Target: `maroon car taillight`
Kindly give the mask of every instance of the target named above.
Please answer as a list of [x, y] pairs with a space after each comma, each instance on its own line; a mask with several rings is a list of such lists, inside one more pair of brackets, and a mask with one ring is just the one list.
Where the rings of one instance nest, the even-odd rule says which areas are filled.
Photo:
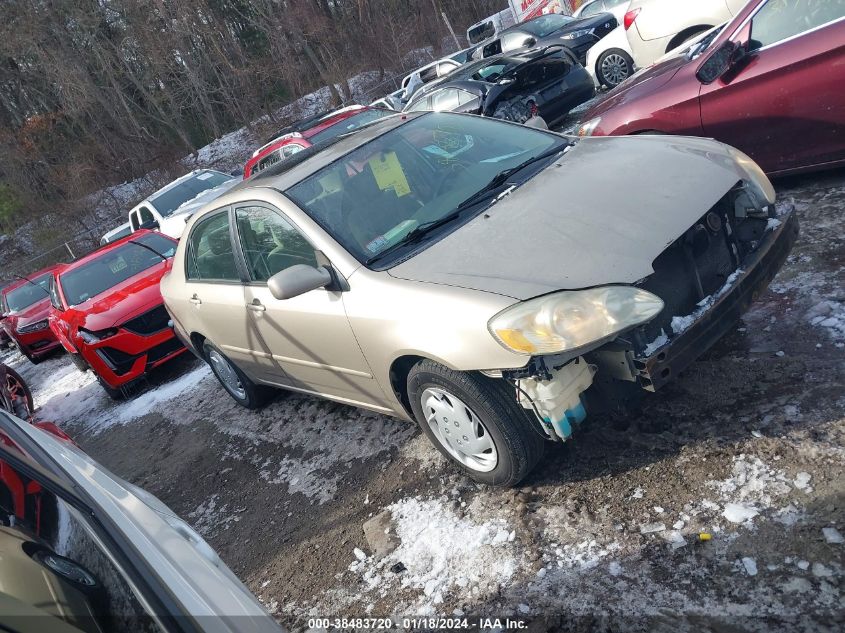
[[637, 17], [641, 10], [641, 8], [636, 8], [629, 11], [625, 14], [623, 22], [624, 24], [624, 28], [627, 32], [634, 23]]

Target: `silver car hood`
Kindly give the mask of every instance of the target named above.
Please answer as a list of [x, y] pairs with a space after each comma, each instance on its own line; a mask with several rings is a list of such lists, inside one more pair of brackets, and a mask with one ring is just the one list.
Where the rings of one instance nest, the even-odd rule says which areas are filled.
[[711, 140], [688, 137], [636, 136], [583, 138], [565, 155], [471, 221], [417, 255], [389, 270], [392, 276], [409, 280], [451, 285], [509, 296], [523, 300], [558, 290], [577, 289], [612, 283], [633, 283], [651, 274], [654, 259], [698, 220], [739, 181], [747, 177], [725, 145]]

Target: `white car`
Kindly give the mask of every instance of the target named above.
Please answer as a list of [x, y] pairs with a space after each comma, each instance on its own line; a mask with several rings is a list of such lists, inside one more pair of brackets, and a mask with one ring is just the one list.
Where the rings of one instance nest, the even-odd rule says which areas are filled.
[[632, 0], [623, 21], [635, 64], [639, 68], [647, 67], [660, 57], [694, 37], [730, 19], [744, 7], [748, 0]]
[[130, 235], [133, 231], [129, 222], [126, 222], [106, 233], [100, 240], [100, 245], [104, 245]]
[[583, 5], [573, 13], [573, 17], [577, 18], [590, 16], [605, 12], [611, 12], [617, 20], [619, 26], [600, 40], [588, 50], [585, 65], [586, 70], [590, 73], [598, 87], [604, 86], [611, 90], [634, 73], [635, 67], [632, 53], [623, 24], [624, 17], [632, 0], [593, 0]]
[[[145, 631], [187, 631], [229, 633], [244, 631], [282, 633], [280, 627], [202, 537], [155, 496], [113, 475], [76, 446], [54, 424], [29, 423], [0, 410], [0, 462], [9, 478], [28, 482], [22, 493], [31, 497], [18, 505], [0, 504], [5, 525], [20, 526], [21, 534], [29, 535], [24, 551], [34, 560], [44, 578], [58, 577], [62, 582], [49, 584], [68, 588], [66, 595], [76, 597], [72, 602], [59, 595], [45, 598], [39, 587], [9, 581], [8, 575], [0, 589], [0, 631]], [[28, 616], [33, 625], [22, 627], [22, 616]], [[15, 562], [3, 555], [3, 567]]]
[[142, 228], [155, 229], [178, 240], [184, 230], [187, 220], [200, 208], [221, 195], [243, 180], [215, 170], [203, 169], [193, 171], [179, 178], [160, 189], [133, 208], [129, 213], [129, 221], [132, 231]]
[[403, 92], [401, 98], [403, 102], [407, 103], [414, 94], [424, 85], [438, 78], [448, 74], [460, 66], [462, 64], [450, 57], [446, 57], [430, 63], [420, 68], [403, 78], [401, 85]]

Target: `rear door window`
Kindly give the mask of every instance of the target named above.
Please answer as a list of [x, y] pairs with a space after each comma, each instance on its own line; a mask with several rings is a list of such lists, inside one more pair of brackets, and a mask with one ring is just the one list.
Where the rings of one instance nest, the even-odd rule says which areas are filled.
[[240, 276], [232, 247], [231, 232], [228, 211], [221, 211], [201, 220], [193, 228], [189, 239], [186, 275], [189, 281], [240, 281]]

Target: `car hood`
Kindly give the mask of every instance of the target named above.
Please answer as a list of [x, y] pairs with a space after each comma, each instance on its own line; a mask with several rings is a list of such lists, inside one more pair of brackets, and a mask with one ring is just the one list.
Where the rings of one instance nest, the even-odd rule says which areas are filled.
[[94, 297], [83, 303], [69, 309], [71, 320], [75, 321], [77, 326], [93, 331], [105, 330], [119, 325], [163, 303], [159, 287], [160, 279], [169, 267], [170, 262], [164, 262], [141, 272], [109, 290]]
[[195, 617], [200, 629], [222, 632], [247, 630], [259, 632], [278, 632], [282, 630], [212, 549], [193, 529], [153, 495], [115, 476], [76, 446], [30, 424], [4, 415], [3, 424], [15, 424], [18, 433], [23, 433], [50, 457], [66, 488], [84, 490], [87, 503], [98, 512], [107, 515], [111, 523], [109, 529], [123, 536], [121, 540], [132, 545], [148, 570], [155, 570], [154, 584], [172, 596], [184, 612]]
[[504, 295], [523, 300], [558, 290], [584, 288], [606, 284], [633, 283], [651, 274], [654, 259], [698, 220], [745, 175], [725, 145], [711, 140], [688, 137], [641, 136], [637, 137], [596, 137], [583, 139], [558, 160], [466, 224], [412, 258], [388, 270], [396, 278], [457, 286]]
[[21, 327], [45, 319], [49, 316], [51, 306], [49, 296], [29, 306], [23, 310], [18, 312], [10, 313], [7, 318], [10, 325]]
[[671, 57], [639, 71], [608, 93], [606, 97], [593, 106], [584, 116], [583, 120], [588, 121], [615, 107], [638, 100], [659, 90], [675, 76], [680, 69], [690, 62], [685, 55], [680, 54]]

